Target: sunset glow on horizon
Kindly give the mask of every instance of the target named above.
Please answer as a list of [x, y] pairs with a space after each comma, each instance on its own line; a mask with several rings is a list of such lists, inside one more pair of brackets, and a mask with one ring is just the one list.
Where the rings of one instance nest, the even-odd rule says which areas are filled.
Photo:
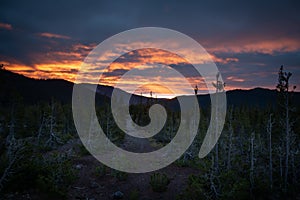
[[[224, 2], [210, 4], [194, 3], [194, 6], [184, 3], [165, 2], [160, 5], [139, 2], [131, 5], [120, 3], [111, 7], [105, 3], [97, 4], [88, 11], [82, 10], [82, 2], [73, 7], [74, 12], [60, 11], [55, 4], [49, 4], [47, 8], [41, 3], [34, 3], [28, 2], [15, 5], [10, 3], [3, 4], [0, 16], [0, 63], [5, 64], [5, 69], [34, 79], [62, 79], [72, 82], [76, 82], [77, 74], [80, 70], [85, 59], [94, 48], [109, 37], [134, 28], [151, 26], [169, 28], [187, 35], [195, 40], [205, 48], [209, 55], [198, 55], [186, 45], [185, 52], [190, 62], [201, 59], [204, 63], [211, 58], [216, 64], [226, 85], [225, 90], [242, 89], [248, 89], [259, 87], [275, 89], [277, 81], [279, 66], [284, 65], [287, 71], [292, 72], [291, 85], [297, 85], [296, 91], [300, 91], [300, 42], [299, 17], [296, 3], [276, 4], [271, 5], [254, 2], [247, 6], [243, 3], [237, 3], [230, 5]], [[199, 93], [207, 93], [207, 89], [202, 79], [193, 77], [193, 72], [186, 61], [174, 55], [161, 51], [153, 51], [149, 49], [142, 49], [120, 57], [111, 64], [100, 81], [98, 77], [91, 74], [99, 72], [96, 67], [90, 70], [91, 75], [84, 82], [114, 86], [117, 82], [121, 75], [132, 69], [136, 69], [150, 73], [155, 64], [164, 64], [185, 73], [192, 87], [186, 91], [181, 91], [180, 94], [193, 94], [193, 87], [197, 84], [199, 88]], [[165, 95], [166, 91], [158, 86], [151, 85], [161, 77], [157, 76], [147, 80], [137, 77], [127, 83], [129, 87], [139, 81], [151, 84], [134, 93], [148, 95], [151, 91], [159, 96]], [[175, 49], [179, 47], [177, 42], [170, 41], [168, 37], [163, 37], [162, 41], [158, 41], [162, 48], [167, 45]], [[171, 77], [167, 80], [176, 87], [180, 87], [180, 80]], [[143, 45], [143, 38], [140, 43], [133, 44], [136, 48]], [[150, 15], [149, 8], [156, 12], [156, 16]], [[67, 3], [61, 2], [62, 6], [69, 7]], [[121, 44], [115, 49], [127, 47]], [[112, 9], [116, 12], [105, 12]], [[54, 16], [52, 10], [57, 10]], [[107, 59], [111, 55], [107, 54]]]

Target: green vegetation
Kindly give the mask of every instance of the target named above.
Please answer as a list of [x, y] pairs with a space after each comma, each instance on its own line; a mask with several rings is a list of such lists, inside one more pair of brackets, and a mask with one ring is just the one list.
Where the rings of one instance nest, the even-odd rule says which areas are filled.
[[130, 191], [129, 196], [129, 200], [138, 200], [139, 198], [139, 191], [136, 189], [132, 189], [134, 190]]
[[162, 192], [166, 191], [170, 182], [170, 180], [166, 174], [156, 173], [155, 173], [150, 176], [150, 183], [151, 187], [154, 192]]
[[100, 164], [102, 165], [97, 166], [95, 169], [95, 176], [100, 177], [105, 176], [107, 174], [108, 168], [104, 165]]
[[37, 176], [36, 185], [37, 183], [37, 188], [43, 192], [49, 193], [50, 194], [57, 195], [62, 197], [66, 197], [67, 193], [67, 190], [70, 184], [74, 182], [77, 178], [76, 171], [72, 168], [72, 164], [70, 160], [62, 155], [56, 154], [50, 156], [50, 158], [46, 159], [43, 163], [41, 163], [42, 167], [41, 171]]
[[128, 173], [112, 169], [111, 171], [111, 175], [117, 179], [117, 180], [122, 181], [126, 181], [127, 177], [128, 177]]

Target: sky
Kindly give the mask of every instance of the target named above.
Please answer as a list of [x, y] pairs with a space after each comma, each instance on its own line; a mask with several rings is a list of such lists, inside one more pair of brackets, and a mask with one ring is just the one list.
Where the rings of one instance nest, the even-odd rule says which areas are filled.
[[[226, 90], [237, 89], [248, 89], [260, 87], [275, 89], [279, 67], [283, 65], [286, 70], [292, 72], [291, 84], [297, 86], [297, 91], [300, 91], [300, 1], [295, 0], [273, 1], [265, 1], [255, 0], [246, 2], [240, 1], [130, 1], [52, 1], [35, 1], [29, 0], [25, 1], [1, 0], [0, 5], [0, 63], [6, 64], [5, 69], [30, 77], [42, 79], [59, 78], [74, 82], [85, 57], [100, 43], [110, 37], [121, 32], [135, 28], [144, 27], [162, 27], [178, 31], [192, 38], [202, 45], [216, 64], [226, 84]], [[148, 70], [147, 64], [153, 66], [155, 62], [159, 63], [168, 58], [175, 57], [169, 52], [140, 50], [116, 60], [106, 72], [106, 79], [101, 80], [100, 84], [115, 85], [120, 76], [136, 67], [140, 67], [140, 70]], [[175, 69], [180, 69], [192, 79], [190, 63], [180, 62], [175, 59], [169, 59], [167, 64]], [[155, 84], [142, 86], [141, 91], [158, 93], [165, 90]], [[201, 86], [201, 80], [191, 80], [191, 84], [199, 84], [201, 93], [206, 91]], [[97, 81], [99, 77], [90, 77], [89, 82]], [[173, 83], [178, 86], [181, 80]], [[135, 78], [135, 82], [144, 82]], [[176, 78], [169, 77], [173, 82]]]

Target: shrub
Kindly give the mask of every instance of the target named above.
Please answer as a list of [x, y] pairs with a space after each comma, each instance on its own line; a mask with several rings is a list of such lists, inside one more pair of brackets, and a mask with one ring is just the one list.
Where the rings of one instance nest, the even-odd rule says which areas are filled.
[[130, 193], [129, 196], [129, 200], [138, 200], [139, 198], [139, 191], [137, 189], [133, 189]]
[[[71, 160], [63, 154], [55, 153], [48, 153], [47, 155], [43, 155], [38, 153], [32, 154], [34, 152], [29, 152], [24, 155], [24, 159], [20, 162], [19, 162], [15, 172], [9, 180], [5, 186], [5, 192], [9, 192], [20, 191], [28, 189], [36, 189], [50, 196], [57, 198], [66, 198], [67, 190], [70, 184], [77, 178], [77, 174], [75, 169], [73, 169]], [[29, 149], [29, 147], [26, 148]]]
[[127, 180], [128, 174], [128, 173], [116, 170], [112, 170], [112, 176], [116, 178], [120, 181], [123, 181]]
[[170, 183], [170, 179], [168, 178], [166, 174], [154, 173], [155, 174], [151, 175], [150, 180], [150, 184], [152, 188], [153, 191], [156, 192], [162, 192], [166, 191], [169, 183]]
[[79, 156], [83, 156], [92, 155], [90, 153], [83, 144], [78, 144], [77, 146], [79, 151], [78, 155], [79, 153]]
[[97, 166], [95, 169], [95, 174], [97, 177], [101, 177], [105, 175], [106, 175], [107, 171], [107, 167], [104, 165], [99, 165], [101, 166]]
[[52, 155], [43, 162], [43, 166], [42, 173], [38, 175], [38, 176], [36, 181], [38, 189], [44, 192], [54, 196], [65, 197], [68, 187], [76, 178], [77, 177], [76, 172], [73, 168], [72, 165], [71, 161], [63, 155], [57, 154], [53, 154], [55, 155]]
[[206, 199], [210, 199], [210, 197], [207, 193], [207, 190], [209, 190], [209, 188], [207, 184], [206, 185], [206, 180], [200, 176], [192, 175], [191, 174], [188, 178], [188, 185], [182, 194], [180, 194], [177, 198], [177, 199], [184, 200], [193, 200]]

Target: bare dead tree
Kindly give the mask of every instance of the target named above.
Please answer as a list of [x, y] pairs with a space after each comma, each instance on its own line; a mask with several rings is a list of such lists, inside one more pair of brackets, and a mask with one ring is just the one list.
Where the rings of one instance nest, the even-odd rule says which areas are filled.
[[89, 118], [90, 124], [88, 132], [87, 145], [89, 149], [93, 149], [94, 147], [93, 141], [96, 130], [95, 131], [95, 126], [98, 122], [96, 118], [95, 120], [93, 117], [93, 113], [91, 113]]
[[22, 140], [17, 140], [15, 137], [15, 128], [14, 130], [15, 125], [14, 112], [12, 107], [12, 111], [9, 133], [6, 139], [6, 145], [7, 149], [6, 154], [8, 161], [8, 163], [4, 170], [4, 171], [1, 177], [0, 178], [0, 191], [2, 190], [5, 182], [9, 180], [8, 179], [14, 172], [14, 168], [13, 168], [17, 161], [21, 159], [22, 158], [22, 154], [21, 153], [24, 148], [24, 144], [23, 144]]
[[195, 95], [197, 95], [198, 91], [198, 86], [196, 84], [194, 90]]
[[219, 191], [219, 185], [220, 185], [218, 180], [218, 176], [215, 170], [216, 170], [214, 162], [215, 160], [213, 154], [212, 156], [212, 162], [210, 171], [209, 175], [210, 189], [213, 199], [218, 199], [221, 195]]
[[45, 121], [45, 112], [42, 117], [41, 123], [39, 127], [37, 139], [38, 144], [39, 144], [43, 133], [43, 129]]
[[279, 161], [280, 173], [280, 177], [282, 180], [283, 176], [283, 149], [280, 145], [278, 149], [279, 153]]
[[[214, 84], [214, 82], [212, 83], [216, 90], [215, 97], [216, 95], [215, 102], [216, 100], [215, 106], [216, 104], [215, 113], [216, 132], [217, 134], [219, 130], [218, 119], [218, 95], [219, 93], [224, 91], [225, 84], [221, 81], [219, 80], [220, 74], [221, 73], [217, 73], [216, 77], [216, 81]], [[218, 141], [215, 146], [215, 159], [214, 164], [216, 169], [215, 170], [218, 174], [219, 170], [219, 148]]]
[[292, 174], [293, 180], [292, 180], [295, 185], [297, 182], [297, 177], [296, 179], [297, 175], [296, 173], [295, 158], [295, 154], [297, 154], [297, 152], [295, 151], [291, 151], [291, 160]]
[[255, 132], [253, 132], [251, 133], [250, 144], [250, 178], [251, 190], [251, 194], [253, 189], [255, 187], [254, 176], [254, 160], [255, 162], [254, 153], [254, 146]]
[[270, 188], [272, 191], [273, 187], [273, 168], [272, 151], [272, 130], [274, 123], [273, 119], [272, 121], [272, 115], [274, 114], [270, 114], [269, 117], [269, 119], [267, 125], [267, 132], [269, 136], [269, 174]]
[[283, 71], [283, 66], [281, 66], [279, 71], [278, 74], [279, 75], [278, 80], [278, 84], [276, 87], [280, 94], [282, 98], [281, 106], [284, 108], [284, 118], [282, 121], [282, 125], [284, 126], [285, 138], [285, 162], [284, 181], [284, 191], [287, 191], [288, 180], [289, 170], [289, 162], [291, 138], [291, 131], [290, 116], [290, 112], [289, 91], [289, 80], [292, 75], [292, 73]]
[[47, 123], [48, 128], [49, 126], [49, 137], [45, 144], [51, 147], [55, 144], [62, 144], [62, 143], [59, 137], [57, 137], [55, 133], [54, 128], [56, 124], [54, 113], [54, 109], [55, 107], [54, 102], [52, 99], [51, 106], [51, 113], [49, 117]]
[[232, 145], [233, 131], [234, 133], [232, 121], [233, 121], [233, 109], [232, 107], [229, 113], [229, 142], [228, 147], [227, 162], [227, 170], [230, 170], [231, 168], [231, 159]]
[[20, 140], [12, 140], [11, 139], [10, 144], [7, 149], [8, 164], [5, 168], [3, 173], [0, 179], [0, 191], [3, 189], [4, 183], [8, 181], [8, 179], [14, 172], [14, 166], [22, 157], [22, 153], [21, 153], [24, 148], [24, 145], [22, 141]]

